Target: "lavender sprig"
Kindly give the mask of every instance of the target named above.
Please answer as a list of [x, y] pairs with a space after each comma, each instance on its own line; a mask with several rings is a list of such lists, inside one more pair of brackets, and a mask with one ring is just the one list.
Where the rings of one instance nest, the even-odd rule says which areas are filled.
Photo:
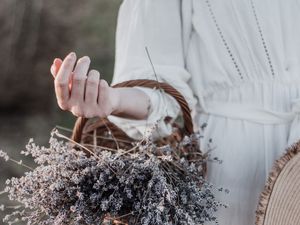
[[[135, 151], [125, 150], [111, 151], [100, 148], [88, 157], [84, 152], [74, 149], [74, 145], [85, 146], [72, 142], [65, 142], [56, 138], [55, 136], [71, 141], [68, 138], [54, 130], [49, 141], [50, 147], [37, 146], [31, 138], [22, 154], [32, 156], [38, 167], [27, 172], [21, 178], [12, 178], [7, 181], [5, 190], [11, 200], [20, 202], [23, 207], [6, 216], [3, 221], [12, 224], [25, 220], [28, 225], [39, 224], [77, 224], [96, 225], [115, 220], [125, 220], [130, 225], [139, 224], [146, 225], [201, 224], [208, 220], [217, 223], [215, 212], [220, 208], [226, 206], [215, 198], [214, 192], [216, 189], [203, 178], [203, 164], [206, 159], [188, 160], [175, 149], [170, 146], [158, 147], [150, 139], [145, 143], [138, 142]], [[180, 148], [189, 146], [197, 137], [186, 137], [178, 147]], [[11, 158], [1, 150], [0, 156], [7, 160]], [[198, 150], [194, 149], [195, 154], [201, 154]]]

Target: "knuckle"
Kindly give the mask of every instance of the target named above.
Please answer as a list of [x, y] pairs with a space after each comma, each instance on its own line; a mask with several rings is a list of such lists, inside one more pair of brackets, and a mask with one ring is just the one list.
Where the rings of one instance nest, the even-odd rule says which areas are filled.
[[97, 117], [104, 118], [106, 117], [104, 113], [100, 110], [97, 114]]
[[71, 111], [73, 115], [78, 116], [76, 117], [80, 117], [84, 116], [84, 115], [83, 111], [78, 108], [73, 108]]
[[65, 101], [58, 101], [58, 103], [59, 107], [63, 110], [68, 110], [69, 106], [68, 105]]
[[101, 116], [99, 117], [104, 118], [110, 115], [110, 110], [106, 107], [101, 106], [99, 110], [98, 111], [98, 116]]
[[88, 106], [84, 108], [83, 113], [86, 118], [92, 118], [93, 116], [93, 111], [91, 106]]
[[102, 113], [102, 117], [106, 117], [110, 115], [107, 110], [104, 110]]
[[85, 78], [83, 77], [78, 76], [74, 76], [73, 81], [74, 84], [80, 84], [85, 81]]
[[110, 107], [106, 107], [104, 111], [104, 113], [106, 117], [110, 115], [111, 113], [111, 108]]
[[86, 84], [92, 86], [97, 86], [98, 85], [98, 81], [94, 79], [87, 79]]
[[87, 106], [87, 108], [93, 108], [97, 107], [97, 103], [96, 99], [94, 99], [92, 95], [94, 94], [86, 93], [85, 103]]
[[98, 106], [100, 105], [96, 105], [95, 107], [94, 114], [95, 117], [99, 117], [102, 118], [103, 116], [102, 108], [100, 107]]
[[78, 93], [74, 93], [71, 97], [69, 101], [70, 103], [71, 106], [72, 104], [72, 110], [78, 111], [82, 111], [83, 105], [84, 104]]
[[86, 111], [84, 114], [86, 118], [92, 118], [96, 116], [95, 112], [91, 111]]
[[68, 86], [68, 83], [64, 81], [60, 80], [55, 80], [55, 85], [60, 88], [64, 88]]
[[84, 113], [84, 117], [87, 118], [93, 118], [89, 115], [92, 115], [88, 113]]
[[71, 101], [72, 105], [77, 105], [78, 103], [79, 102], [80, 102], [81, 97], [79, 93], [75, 91], [74, 90], [71, 94], [70, 99], [70, 103]]
[[88, 106], [89, 104], [89, 107], [94, 107], [98, 104], [97, 103], [93, 96], [91, 95], [94, 95], [90, 93], [86, 93], [85, 102]]

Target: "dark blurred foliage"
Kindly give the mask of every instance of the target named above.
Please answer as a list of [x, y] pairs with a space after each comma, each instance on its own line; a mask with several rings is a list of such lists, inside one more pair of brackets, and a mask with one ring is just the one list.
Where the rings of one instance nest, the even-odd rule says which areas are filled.
[[[70, 51], [76, 52], [78, 57], [89, 55], [92, 61], [91, 68], [99, 70], [103, 78], [110, 82], [112, 78], [114, 61], [115, 32], [117, 15], [121, 0], [89, 0], [85, 1], [75, 0], [53, 0], [49, 1], [43, 0], [0, 0], [0, 7], [0, 127], [0, 148], [17, 158], [22, 157], [17, 153], [24, 148], [30, 137], [34, 138], [38, 144], [47, 145], [51, 131], [57, 124], [71, 129], [76, 118], [71, 113], [60, 110], [56, 102], [52, 77], [49, 70], [53, 60], [56, 57], [64, 58]], [[0, 192], [3, 187], [3, 182], [7, 177], [20, 175], [24, 170], [0, 160]], [[32, 163], [29, 159], [28, 163]]]
[[1, 111], [22, 111], [26, 113], [34, 111], [48, 112], [54, 107], [49, 101], [53, 102], [52, 79], [49, 75], [49, 68], [54, 57], [63, 57], [70, 51], [74, 51], [79, 55], [89, 55], [92, 59], [92, 66], [100, 70], [107, 80], [111, 79], [113, 65], [114, 47], [114, 36], [116, 17], [118, 6], [121, 1], [113, 0], [106, 0], [74, 1], [66, 0], [62, 1], [54, 0], [49, 1], [41, 0], [22, 1], [20, 0], [2, 0], [0, 3], [0, 45], [1, 49], [0, 58], [0, 75], [1, 79], [0, 88], [0, 106]]

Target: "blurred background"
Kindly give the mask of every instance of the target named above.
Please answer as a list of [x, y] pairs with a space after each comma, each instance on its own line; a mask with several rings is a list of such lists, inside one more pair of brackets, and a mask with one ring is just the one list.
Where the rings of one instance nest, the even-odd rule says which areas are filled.
[[[49, 1], [41, 0], [30, 0], [26, 1], [14, 0], [0, 0], [0, 117], [0, 148], [10, 154], [14, 158], [19, 160], [25, 156], [18, 154], [24, 148], [30, 138], [34, 138], [37, 144], [48, 146], [49, 139], [51, 131], [56, 125], [72, 129], [76, 118], [70, 112], [62, 111], [57, 104], [53, 84], [53, 79], [49, 71], [50, 67], [55, 57], [63, 58], [71, 51], [75, 51], [78, 57], [88, 55], [91, 59], [91, 68], [99, 70], [101, 74], [109, 83], [112, 79], [114, 59], [115, 32], [117, 15], [121, 0], [89, 0], [85, 1], [75, 0], [53, 0]], [[0, 193], [3, 189], [6, 178], [22, 175], [25, 170], [21, 167], [0, 159]], [[0, 196], [0, 205], [8, 201], [5, 196]], [[0, 225], [4, 214], [0, 209]], [[28, 164], [32, 164], [31, 159], [23, 160]]]

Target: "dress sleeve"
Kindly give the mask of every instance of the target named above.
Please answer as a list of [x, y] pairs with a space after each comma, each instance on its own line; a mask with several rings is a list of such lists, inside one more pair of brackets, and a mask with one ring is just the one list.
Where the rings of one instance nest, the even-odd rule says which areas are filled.
[[[124, 0], [119, 10], [116, 35], [116, 50], [114, 75], [112, 84], [134, 79], [149, 79], [156, 80], [168, 83], [177, 89], [185, 98], [192, 109], [196, 102], [188, 82], [191, 76], [185, 68], [184, 45], [183, 41], [181, 9], [180, 0]], [[175, 119], [178, 115], [180, 111], [179, 105], [172, 97], [165, 93], [154, 89], [140, 87], [136, 87], [145, 92], [150, 98], [151, 102], [151, 106], [148, 118], [145, 120], [140, 120], [126, 119], [114, 116], [109, 116], [108, 119], [117, 125], [131, 137], [139, 140], [145, 134], [146, 128], [154, 128], [153, 133], [154, 138], [162, 137], [170, 134], [172, 130], [170, 123], [165, 123], [163, 119], [167, 116]], [[155, 74], [146, 53], [145, 47], [147, 47], [156, 72]]]

